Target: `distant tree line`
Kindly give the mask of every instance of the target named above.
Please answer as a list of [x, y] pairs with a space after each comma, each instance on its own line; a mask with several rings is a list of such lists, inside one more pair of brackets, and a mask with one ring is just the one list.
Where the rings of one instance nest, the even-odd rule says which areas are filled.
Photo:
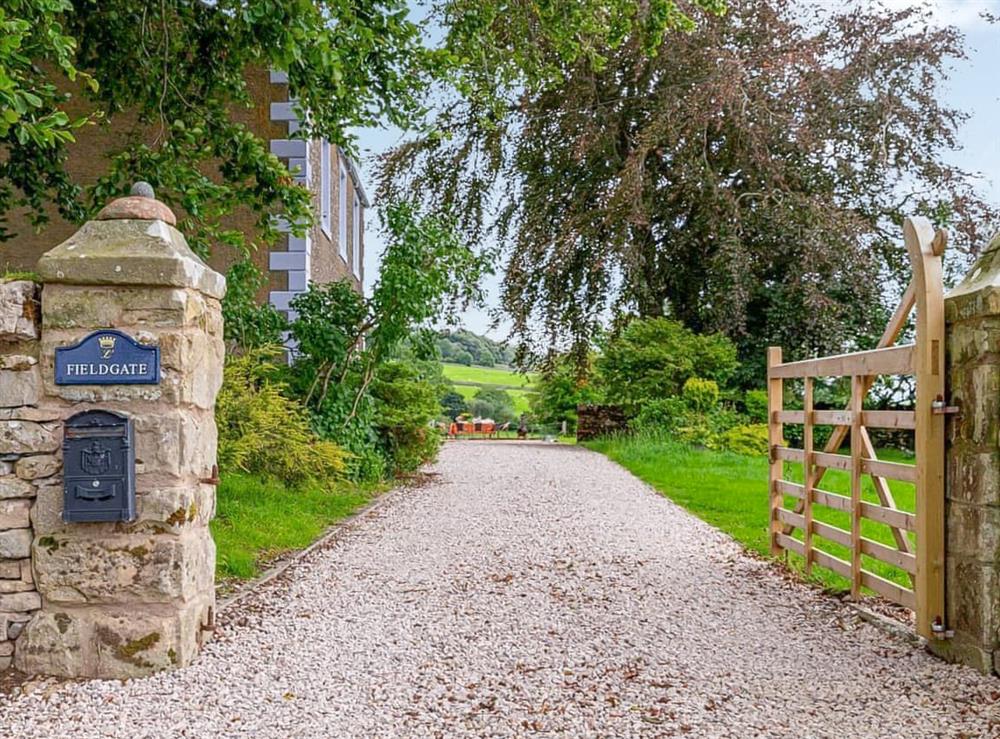
[[475, 365], [491, 367], [498, 365], [509, 365], [513, 360], [513, 351], [504, 345], [485, 337], [464, 329], [453, 331], [442, 331], [438, 333], [436, 340], [437, 347], [443, 361], [461, 364], [468, 366]]

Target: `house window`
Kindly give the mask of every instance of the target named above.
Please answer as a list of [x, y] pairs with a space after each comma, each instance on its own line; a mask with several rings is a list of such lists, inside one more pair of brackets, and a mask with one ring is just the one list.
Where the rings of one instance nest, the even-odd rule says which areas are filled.
[[331, 146], [329, 141], [323, 140], [321, 146], [321, 170], [320, 205], [321, 227], [326, 236], [332, 240], [332, 227], [331, 208], [332, 204], [331, 181], [332, 174], [331, 169]]
[[347, 220], [347, 172], [342, 160], [339, 164], [339, 246], [340, 254], [346, 264], [349, 264], [348, 259]]
[[352, 243], [353, 271], [355, 276], [359, 279], [361, 278], [361, 203], [356, 193], [353, 199]]

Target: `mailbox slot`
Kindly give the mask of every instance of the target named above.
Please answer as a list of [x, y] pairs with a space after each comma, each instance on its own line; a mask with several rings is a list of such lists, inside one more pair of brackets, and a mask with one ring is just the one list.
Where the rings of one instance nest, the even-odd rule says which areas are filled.
[[63, 521], [69, 522], [132, 521], [136, 519], [134, 434], [131, 420], [126, 416], [108, 411], [86, 411], [68, 418], [64, 427], [63, 455], [64, 459], [64, 498]]

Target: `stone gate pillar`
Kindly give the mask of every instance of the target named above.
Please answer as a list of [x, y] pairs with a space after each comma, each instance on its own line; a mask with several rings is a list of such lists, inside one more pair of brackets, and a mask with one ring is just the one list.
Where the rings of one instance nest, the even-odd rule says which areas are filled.
[[[106, 522], [65, 522], [63, 479], [54, 477], [38, 487], [30, 517], [33, 527], [32, 566], [41, 606], [17, 641], [14, 664], [24, 672], [120, 679], [186, 665], [195, 657], [214, 618], [214, 545], [208, 527], [215, 505], [216, 428], [213, 414], [216, 395], [221, 385], [224, 348], [220, 302], [225, 290], [224, 279], [205, 265], [188, 247], [169, 208], [152, 198], [151, 188], [136, 186], [133, 196], [114, 201], [70, 238], [44, 255], [37, 266], [42, 280], [42, 326], [39, 355], [42, 383], [40, 405], [55, 422], [52, 434], [68, 456], [64, 421], [82, 411], [107, 410], [130, 419], [134, 430], [135, 520]], [[121, 346], [104, 336], [96, 364], [80, 364], [63, 372], [101, 374], [92, 384], [67, 384], [56, 376], [56, 347], [70, 347], [103, 328], [118, 330]], [[126, 342], [126, 336], [142, 347], [159, 347], [158, 381], [127, 384], [138, 365], [102, 370], [100, 357], [112, 357]], [[95, 451], [90, 468], [100, 472], [108, 463]], [[64, 451], [57, 449], [55, 456], [63, 463]], [[71, 464], [67, 456], [63, 477]]]
[[949, 402], [959, 407], [960, 415], [949, 418], [947, 435], [946, 524], [946, 597], [948, 628], [955, 631], [954, 639], [931, 643], [931, 648], [945, 656], [988, 672], [1000, 669], [1000, 236], [991, 243], [961, 283], [946, 296], [946, 362]]

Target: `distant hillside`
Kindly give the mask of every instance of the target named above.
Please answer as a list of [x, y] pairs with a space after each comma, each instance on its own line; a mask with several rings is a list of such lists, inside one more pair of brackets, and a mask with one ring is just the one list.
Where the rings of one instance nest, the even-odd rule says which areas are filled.
[[460, 329], [455, 331], [442, 331], [438, 333], [436, 343], [443, 362], [459, 364], [469, 366], [493, 367], [498, 365], [507, 366], [513, 361], [513, 351], [501, 344], [487, 337], [478, 335], [465, 329]]
[[533, 383], [535, 379], [534, 375], [525, 376], [509, 370], [492, 367], [468, 366], [447, 362], [442, 364], [443, 374], [453, 384], [453, 388], [467, 401], [471, 401], [480, 390], [487, 389], [505, 390], [511, 398], [515, 412], [519, 414], [529, 412], [531, 399], [534, 395]]

